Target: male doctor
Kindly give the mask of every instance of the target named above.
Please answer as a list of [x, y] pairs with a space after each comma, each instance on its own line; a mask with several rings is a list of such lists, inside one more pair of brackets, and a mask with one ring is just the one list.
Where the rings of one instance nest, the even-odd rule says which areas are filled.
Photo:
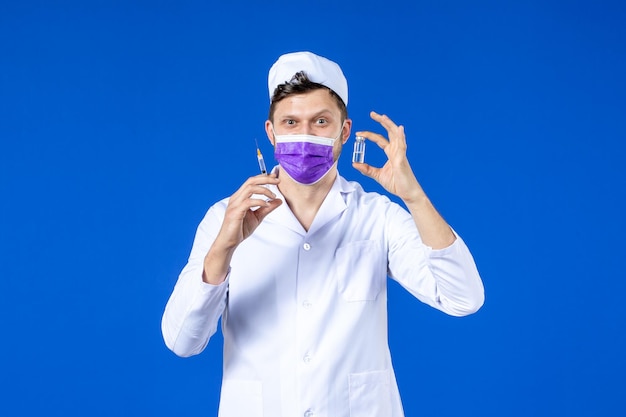
[[220, 417], [359, 417], [401, 417], [403, 412], [388, 345], [387, 328], [387, 277], [396, 280], [419, 300], [450, 315], [461, 316], [476, 312], [484, 302], [483, 286], [472, 257], [466, 245], [437, 212], [419, 184], [407, 159], [404, 129], [386, 116], [372, 112], [370, 116], [386, 130], [388, 137], [368, 131], [355, 132], [380, 147], [389, 159], [381, 169], [362, 163], [353, 163], [354, 168], [377, 181], [384, 189], [402, 199], [406, 209], [377, 193], [366, 193], [357, 182], [348, 182], [338, 174], [337, 160], [351, 132], [352, 122], [347, 116], [348, 84], [338, 64], [306, 51], [282, 55], [269, 70], [270, 109], [265, 128], [279, 164], [270, 174], [251, 177], [231, 196], [211, 206], [198, 228], [191, 253], [168, 302], [161, 322], [165, 344], [180, 357], [200, 354], [216, 330], [220, 316], [224, 338], [223, 375], [219, 411]]

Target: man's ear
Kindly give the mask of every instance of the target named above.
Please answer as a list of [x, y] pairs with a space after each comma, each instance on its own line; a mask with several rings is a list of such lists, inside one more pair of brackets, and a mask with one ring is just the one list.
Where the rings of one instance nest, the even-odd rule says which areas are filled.
[[342, 143], [345, 145], [348, 140], [350, 136], [351, 131], [352, 121], [351, 119], [346, 119], [344, 122], [342, 132]]
[[272, 146], [275, 146], [275, 140], [274, 133], [272, 127], [273, 125], [271, 121], [270, 120], [266, 120], [265, 124], [265, 128], [266, 134]]

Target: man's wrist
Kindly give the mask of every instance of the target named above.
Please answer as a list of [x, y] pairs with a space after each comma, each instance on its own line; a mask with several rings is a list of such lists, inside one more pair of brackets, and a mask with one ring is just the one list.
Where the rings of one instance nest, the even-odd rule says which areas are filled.
[[213, 246], [204, 258], [202, 279], [206, 283], [217, 285], [221, 284], [226, 278], [230, 269], [230, 262], [234, 250], [222, 250]]
[[224, 273], [219, 273], [217, 274], [213, 272], [207, 274], [207, 270], [206, 267], [203, 271], [202, 278], [203, 282], [212, 285], [219, 285], [223, 283], [228, 275], [230, 269], [229, 269]]

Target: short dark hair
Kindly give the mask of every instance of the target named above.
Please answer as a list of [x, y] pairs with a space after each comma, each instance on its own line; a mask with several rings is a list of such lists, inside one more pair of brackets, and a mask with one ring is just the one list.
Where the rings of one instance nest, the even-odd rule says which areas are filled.
[[344, 120], [348, 117], [346, 105], [340, 97], [331, 89], [322, 84], [311, 81], [303, 70], [293, 76], [290, 81], [283, 84], [279, 84], [275, 89], [272, 95], [268, 118], [272, 122], [276, 104], [285, 98], [294, 95], [303, 94], [320, 89], [326, 89], [336, 101], [341, 112], [342, 119]]

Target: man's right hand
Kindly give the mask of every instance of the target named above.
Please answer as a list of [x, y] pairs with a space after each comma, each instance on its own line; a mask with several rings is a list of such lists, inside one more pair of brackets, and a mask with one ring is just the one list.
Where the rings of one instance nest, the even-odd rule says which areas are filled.
[[[253, 233], [266, 216], [282, 204], [282, 200], [276, 199], [276, 195], [264, 185], [272, 184], [277, 185], [280, 181], [275, 174], [266, 175], [262, 174], [250, 178], [230, 197], [222, 226], [214, 242], [204, 260], [203, 282], [217, 285], [225, 280], [232, 256], [238, 245]], [[260, 197], [265, 196], [267, 200]]]

